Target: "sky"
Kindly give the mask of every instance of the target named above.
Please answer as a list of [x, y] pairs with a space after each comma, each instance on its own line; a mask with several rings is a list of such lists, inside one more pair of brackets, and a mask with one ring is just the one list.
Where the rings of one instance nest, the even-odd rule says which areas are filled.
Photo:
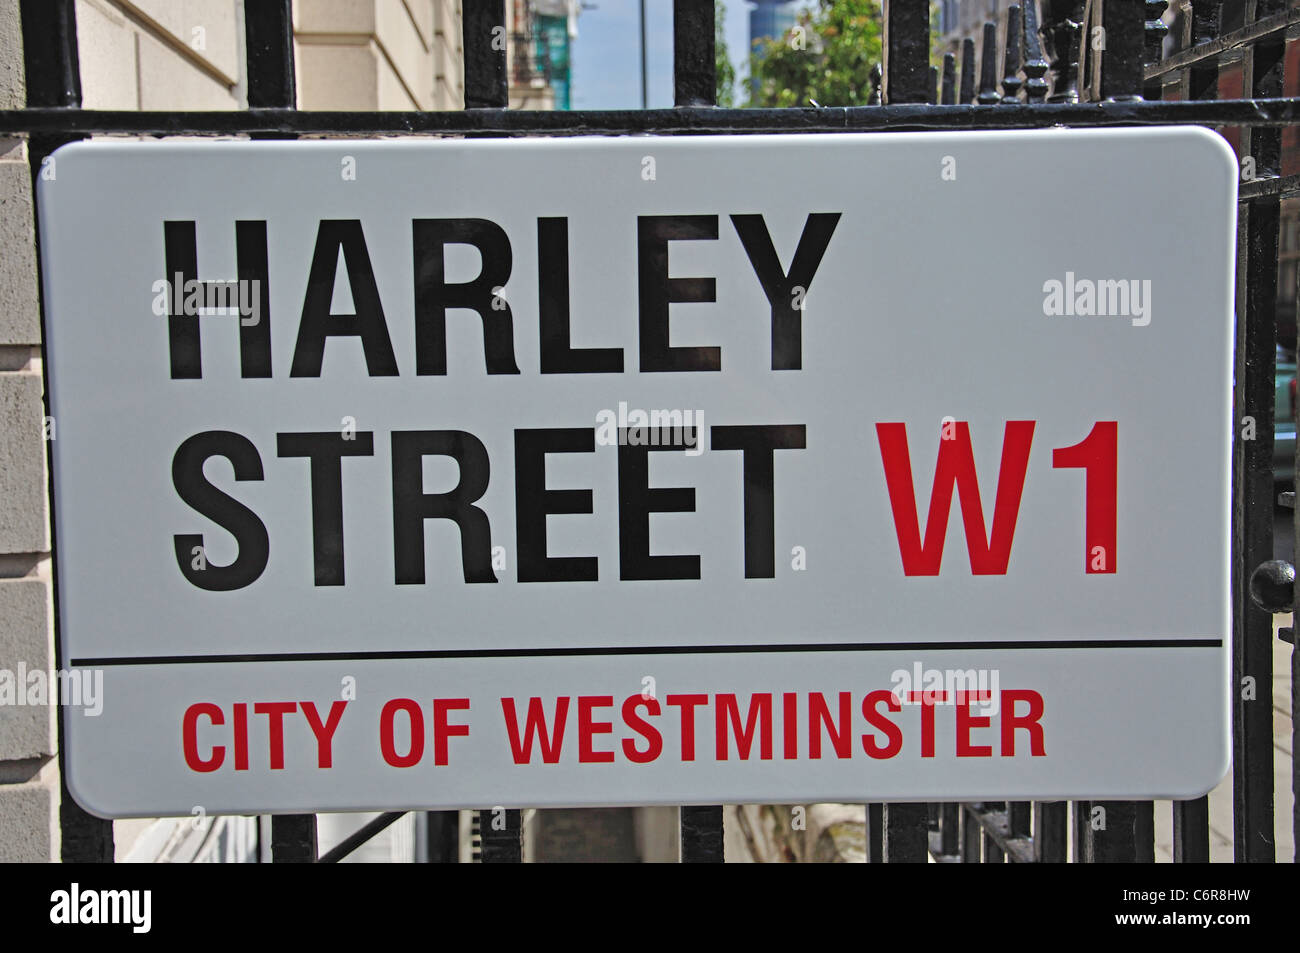
[[[641, 104], [640, 77], [639, 0], [588, 0], [589, 7], [578, 18], [578, 35], [572, 50], [573, 109], [639, 108]], [[646, 0], [648, 104], [651, 108], [671, 107], [673, 103], [672, 61], [672, 0]], [[748, 15], [751, 6], [743, 0], [726, 0], [726, 38], [730, 57], [735, 65], [738, 78], [747, 75]], [[813, 5], [812, 0], [801, 0], [796, 9]]]

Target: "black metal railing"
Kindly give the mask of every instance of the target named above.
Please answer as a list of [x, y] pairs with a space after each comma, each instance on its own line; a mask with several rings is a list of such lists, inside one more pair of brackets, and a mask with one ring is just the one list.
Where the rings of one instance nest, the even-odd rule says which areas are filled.
[[[713, 0], [673, 0], [675, 109], [544, 112], [507, 111], [506, 52], [493, 33], [504, 21], [504, 0], [478, 0], [463, 5], [465, 110], [442, 112], [297, 112], [289, 0], [244, 4], [249, 109], [235, 112], [82, 111], [73, 0], [21, 0], [28, 108], [0, 113], [0, 134], [27, 134], [33, 174], [57, 145], [98, 132], [170, 135], [428, 134], [530, 136], [586, 134], [810, 133], [1200, 124], [1221, 129], [1255, 171], [1241, 188], [1235, 401], [1237, 417], [1254, 416], [1257, 440], [1236, 439], [1233, 460], [1233, 844], [1237, 861], [1274, 861], [1272, 611], [1291, 611], [1294, 598], [1283, 567], [1272, 565], [1273, 506], [1272, 437], [1279, 225], [1282, 202], [1300, 192], [1300, 163], [1291, 171], [1282, 152], [1283, 130], [1300, 125], [1300, 98], [1290, 95], [1300, 77], [1285, 75], [1286, 51], [1300, 38], [1300, 0], [1205, 0], [1195, 3], [1165, 60], [1165, 0], [1106, 0], [1098, 21], [1083, 0], [1030, 0], [1006, 9], [1000, 49], [998, 24], [984, 24], [978, 46], [972, 36], [932, 67], [927, 0], [883, 0], [884, 63], [872, 71], [869, 103], [782, 109], [716, 109]], [[867, 804], [867, 854], [869, 861], [1064, 862], [1069, 842], [1074, 861], [1152, 861], [1154, 853], [1154, 805], [1150, 802], [985, 802], [960, 804]], [[323, 857], [318, 856], [315, 815], [277, 815], [271, 824], [275, 861], [334, 861], [401, 816], [386, 813]], [[64, 860], [112, 860], [111, 824], [82, 812], [65, 789], [61, 816]], [[722, 808], [695, 806], [681, 809], [682, 861], [722, 861]], [[1173, 804], [1173, 855], [1178, 862], [1208, 861], [1210, 824], [1206, 797]], [[483, 862], [521, 860], [521, 813], [510, 809], [500, 824], [479, 823], [479, 848]], [[432, 812], [427, 826], [431, 859], [455, 860], [456, 812]], [[1248, 677], [1262, 687], [1256, 700], [1234, 689]], [[1157, 186], [1159, 169], [1136, 171]]]

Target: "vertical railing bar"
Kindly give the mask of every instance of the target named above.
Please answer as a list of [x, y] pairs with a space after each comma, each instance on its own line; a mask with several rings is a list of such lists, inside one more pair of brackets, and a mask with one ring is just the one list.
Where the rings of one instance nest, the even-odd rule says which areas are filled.
[[[1172, 814], [1173, 855], [1175, 863], [1204, 863], [1210, 861], [1209, 805], [1208, 796], [1190, 800], [1173, 802]], [[1190, 44], [1194, 46], [1208, 42], [1217, 36], [1221, 4], [1220, 0], [1203, 0], [1193, 5], [1191, 21], [1188, 27]], [[1188, 100], [1216, 98], [1217, 94], [1218, 65], [1216, 59], [1211, 67], [1195, 66], [1183, 71], [1179, 84]]]
[[464, 64], [464, 92], [466, 109], [485, 108], [506, 108], [508, 104], [507, 63], [507, 49], [505, 19], [505, 0], [475, 0], [462, 4], [462, 41]]
[[929, 78], [929, 4], [924, 0], [883, 0], [883, 103], [888, 104], [911, 103], [927, 103], [930, 94], [927, 89]]
[[508, 809], [501, 807], [480, 811], [480, 859], [482, 863], [522, 863], [522, 811], [518, 809]]
[[1121, 801], [1087, 801], [1088, 813], [1082, 820], [1085, 829], [1081, 844], [1085, 861], [1095, 863], [1125, 863], [1152, 862], [1154, 858], [1153, 823], [1152, 802]]
[[1050, 58], [1051, 92], [1048, 101], [1055, 103], [1071, 103], [1079, 101], [1079, 88], [1083, 43], [1083, 32], [1084, 0], [1046, 0], [1048, 8], [1045, 14], [1045, 30], [1046, 50]]
[[1008, 830], [1010, 838], [1030, 837], [1032, 828], [1032, 806], [1030, 801], [1014, 801], [1007, 804], [1008, 820]]
[[1071, 863], [1077, 863], [1088, 862], [1090, 834], [1090, 816], [1091, 802], [1085, 801], [1074, 801], [1069, 803], [1070, 809], [1070, 821], [1072, 826], [1071, 849]]
[[973, 38], [967, 37], [962, 41], [962, 59], [959, 100], [962, 105], [971, 105], [976, 95], [975, 79], [976, 75], [976, 47]]
[[[712, 0], [673, 0], [674, 104], [679, 107], [714, 105], [716, 100], [716, 79], [714, 5]], [[700, 863], [723, 862], [723, 808], [718, 805], [704, 806], [681, 806], [680, 811], [680, 854], [682, 863]]]
[[960, 818], [961, 808], [959, 803], [953, 802], [945, 802], [940, 805], [940, 839], [941, 853], [948, 857], [958, 855], [960, 850]]
[[884, 859], [883, 850], [884, 828], [883, 820], [884, 814], [882, 803], [875, 802], [866, 804], [866, 851], [868, 863], [882, 863]]
[[[678, 107], [701, 107], [716, 105], [715, 13], [713, 0], [673, 0], [673, 45], [674, 105]], [[681, 806], [679, 820], [680, 854], [682, 863], [720, 863], [724, 861], [723, 830], [723, 809], [721, 805]]]
[[710, 106], [716, 105], [716, 78], [714, 4], [713, 0], [673, 0], [674, 104], [679, 107]]
[[244, 18], [248, 107], [253, 108], [296, 108], [296, 97], [291, 0], [260, 0], [244, 4]]
[[1209, 834], [1209, 804], [1207, 796], [1194, 799], [1173, 802], [1173, 858], [1175, 863], [1210, 863]]
[[[1273, 630], [1271, 614], [1254, 603], [1249, 594], [1249, 579], [1255, 566], [1273, 558], [1274, 489], [1272, 467], [1274, 437], [1277, 271], [1281, 199], [1276, 194], [1241, 205], [1246, 228], [1239, 229], [1238, 268], [1244, 279], [1244, 306], [1238, 309], [1235, 405], [1238, 414], [1255, 419], [1253, 439], [1244, 440], [1241, 426], [1234, 426], [1234, 558], [1233, 723], [1234, 858], [1240, 862], [1273, 862], [1275, 858], [1274, 829], [1272, 676]], [[1253, 97], [1279, 94], [1282, 87], [1282, 47], [1278, 44], [1260, 44], [1243, 58], [1243, 92]], [[1280, 163], [1280, 132], [1273, 128], [1243, 131], [1241, 153], [1254, 159], [1257, 175], [1277, 174]], [[1220, 17], [1245, 18], [1245, 11], [1234, 5], [1222, 9]]]
[[1025, 100], [1030, 103], [1043, 102], [1048, 93], [1048, 81], [1044, 78], [1050, 66], [1043, 56], [1038, 17], [1037, 0], [1024, 0], [1022, 29], [1024, 44], [1024, 62], [1023, 67]]
[[882, 809], [882, 860], [886, 863], [925, 863], [928, 859], [928, 809], [926, 803], [885, 803]]
[[942, 74], [940, 100], [942, 105], [952, 105], [956, 103], [956, 82], [955, 57], [952, 52], [948, 52], [943, 55], [942, 64]]
[[[1147, 0], [1105, 0], [1102, 10], [1102, 28], [1100, 50], [1100, 97], [1108, 101], [1141, 100], [1143, 91]], [[1111, 801], [1092, 805], [1094, 810], [1101, 809], [1101, 827], [1088, 829], [1086, 856], [1094, 862], [1154, 862], [1153, 805], [1149, 802], [1121, 802]]]
[[719, 806], [681, 806], [680, 811], [680, 854], [682, 863], [721, 863], [725, 861], [723, 835], [723, 808]]
[[1022, 83], [1020, 78], [1022, 29], [1021, 24], [1021, 7], [1017, 4], [1013, 4], [1007, 8], [1007, 20], [1002, 86], [1002, 102], [1016, 104]]
[[997, 26], [991, 22], [986, 22], [983, 27], [983, 38], [980, 61], [980, 88], [977, 98], [978, 105], [996, 105], [1002, 100], [997, 90]]
[[1105, 0], [1102, 23], [1104, 43], [1101, 52], [1101, 98], [1108, 101], [1141, 100], [1143, 85], [1143, 62], [1145, 11], [1145, 0]]
[[74, 0], [21, 0], [20, 9], [23, 38], [24, 65], [26, 78], [26, 102], [28, 107], [49, 107], [80, 108], [82, 101]]
[[961, 811], [961, 854], [963, 863], [978, 863], [982, 862], [981, 845], [982, 841], [980, 824], [975, 812], [983, 806], [978, 804], [963, 804]]
[[646, 0], [640, 0], [639, 7], [640, 49], [640, 73], [641, 109], [648, 109], [648, 63], [646, 9]]
[[1138, 801], [1133, 803], [1135, 812], [1134, 829], [1134, 845], [1133, 862], [1140, 863], [1155, 863], [1154, 801]]
[[1034, 802], [1032, 806], [1033, 820], [1033, 845], [1035, 861], [1041, 863], [1064, 863], [1067, 859], [1067, 824], [1068, 802]]
[[[296, 109], [296, 94], [291, 0], [266, 0], [266, 2], [245, 4], [244, 19], [248, 107]], [[274, 815], [271, 820], [272, 840], [271, 855], [273, 863], [316, 862], [318, 854], [316, 814]], [[251, 137], [277, 139], [286, 137], [278, 133], [267, 133]]]
[[273, 863], [315, 863], [318, 855], [317, 828], [317, 819], [315, 814], [293, 814], [291, 815], [274, 815], [271, 820], [272, 838], [271, 851]]
[[1097, 862], [1154, 862], [1154, 828], [1153, 801], [1107, 801], [1091, 803], [1093, 808], [1100, 807], [1104, 812], [1103, 818], [1105, 826], [1099, 830], [1090, 830], [1092, 848]]
[[459, 863], [459, 812], [454, 810], [426, 811], [425, 847], [427, 863]]

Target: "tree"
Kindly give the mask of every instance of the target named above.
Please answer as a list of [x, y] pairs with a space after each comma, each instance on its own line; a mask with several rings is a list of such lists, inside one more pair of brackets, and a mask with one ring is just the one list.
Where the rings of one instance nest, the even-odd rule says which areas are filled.
[[715, 0], [715, 64], [716, 104], [721, 107], [732, 107], [735, 103], [735, 69], [730, 59], [725, 37], [726, 6], [723, 0]]
[[870, 68], [880, 61], [882, 28], [879, 4], [873, 0], [820, 0], [817, 10], [800, 12], [795, 26], [787, 36], [758, 43], [751, 55], [750, 71], [756, 82], [750, 84], [749, 105], [767, 107], [805, 106], [811, 99], [824, 106], [867, 105], [871, 93]]

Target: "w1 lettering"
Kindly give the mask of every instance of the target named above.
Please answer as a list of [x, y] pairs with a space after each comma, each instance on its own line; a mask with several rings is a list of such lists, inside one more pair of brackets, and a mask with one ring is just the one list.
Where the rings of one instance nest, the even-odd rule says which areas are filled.
[[[954, 490], [961, 508], [971, 570], [973, 575], [1006, 575], [1028, 470], [1036, 421], [1019, 420], [1006, 422], [990, 530], [986, 531], [986, 523], [968, 422], [950, 420], [940, 440], [924, 533], [920, 524], [906, 426], [897, 422], [876, 423], [876, 432], [905, 576], [939, 576]], [[1118, 427], [1115, 421], [1098, 421], [1082, 443], [1053, 450], [1052, 467], [1058, 469], [1078, 468], [1085, 470], [1085, 511], [1084, 515], [1085, 573], [1110, 574], [1116, 573]]]

